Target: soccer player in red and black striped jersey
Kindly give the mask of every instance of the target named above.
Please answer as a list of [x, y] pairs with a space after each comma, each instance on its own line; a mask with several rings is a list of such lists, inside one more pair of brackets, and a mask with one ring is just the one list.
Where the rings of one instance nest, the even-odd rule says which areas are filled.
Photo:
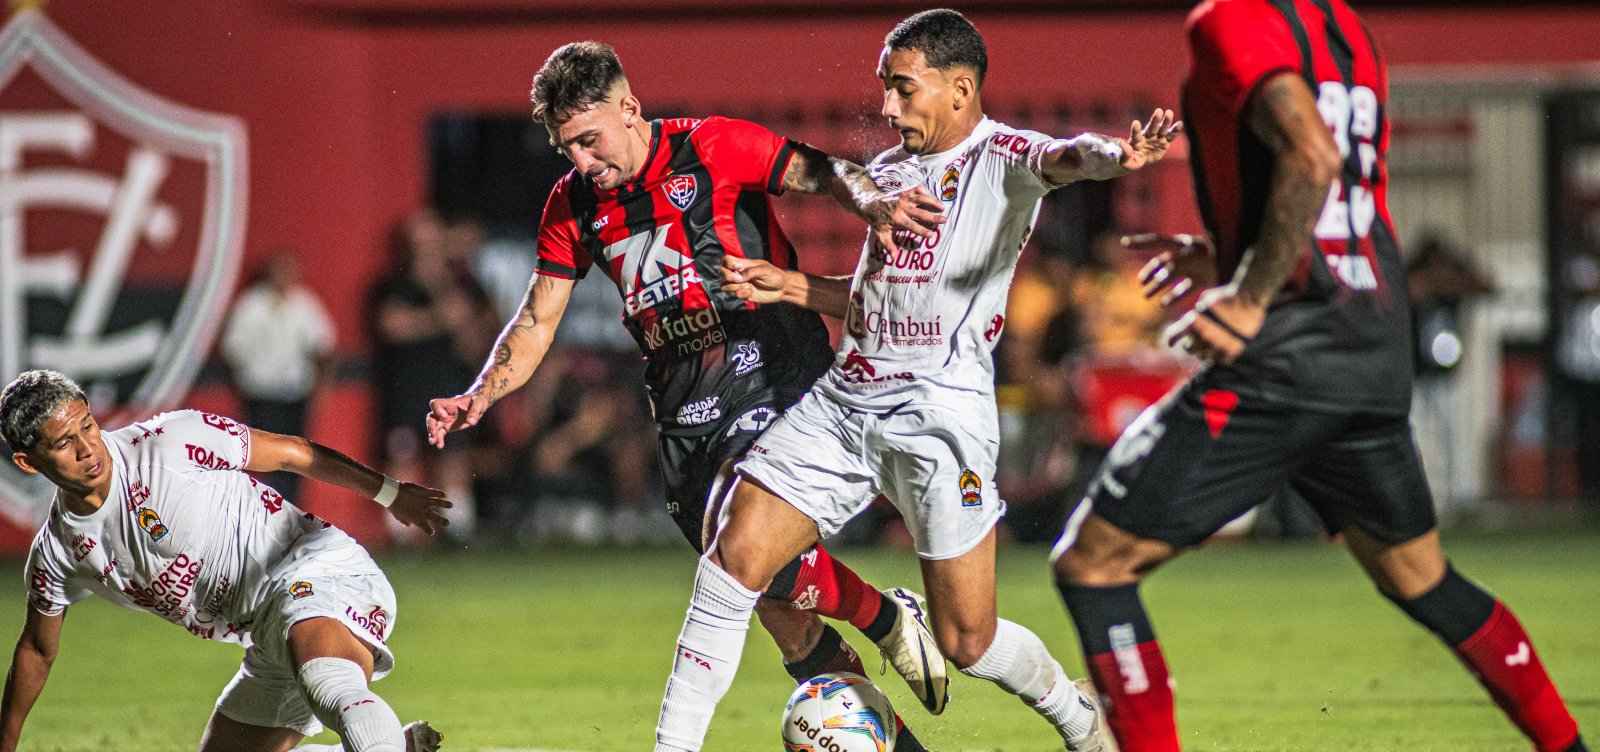
[[1342, 539], [1384, 596], [1450, 646], [1539, 752], [1587, 752], [1577, 727], [1516, 617], [1504, 604], [1456, 572], [1442, 553], [1429, 491], [1408, 425], [1411, 373], [1408, 304], [1403, 269], [1386, 202], [1387, 74], [1372, 39], [1344, 0], [1208, 0], [1189, 16], [1190, 68], [1183, 91], [1197, 195], [1213, 244], [1172, 240], [1147, 271], [1147, 291], [1193, 303], [1169, 329], [1169, 341], [1181, 343], [1211, 364], [1133, 423], [1110, 453], [1086, 500], [1068, 521], [1055, 557], [1055, 574], [1122, 752], [1174, 752], [1179, 749], [1169, 673], [1137, 588], [1144, 574], [1290, 484]]
[[[578, 42], [557, 49], [534, 78], [534, 116], [547, 126], [554, 146], [576, 164], [549, 196], [539, 232], [537, 269], [520, 312], [505, 328], [486, 367], [465, 394], [432, 401], [427, 422], [431, 442], [442, 447], [446, 432], [475, 424], [491, 403], [526, 382], [545, 354], [576, 281], [597, 265], [623, 295], [626, 325], [645, 354], [647, 385], [658, 425], [670, 513], [696, 551], [704, 551], [731, 466], [776, 417], [797, 401], [833, 360], [827, 331], [818, 314], [788, 305], [758, 307], [722, 290], [719, 269], [727, 256], [762, 260], [793, 269], [796, 252], [776, 220], [769, 196], [788, 190], [828, 195], [864, 220], [890, 244], [896, 230], [926, 236], [943, 221], [942, 206], [926, 189], [885, 196], [860, 167], [747, 122], [725, 118], [645, 120], [612, 48], [597, 42]], [[931, 713], [943, 712], [948, 681], [945, 663], [924, 623], [921, 596], [899, 588], [880, 593], [819, 547], [792, 561], [769, 588], [759, 612], [797, 681], [834, 669], [863, 673], [860, 657], [817, 614], [848, 621], [876, 643]], [[904, 749], [922, 749], [908, 733], [899, 741]]]

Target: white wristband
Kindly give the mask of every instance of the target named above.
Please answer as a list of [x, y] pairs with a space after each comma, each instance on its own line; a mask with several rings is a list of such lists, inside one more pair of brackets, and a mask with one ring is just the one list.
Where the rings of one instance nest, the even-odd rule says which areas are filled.
[[385, 476], [383, 481], [383, 485], [373, 500], [380, 505], [386, 507], [390, 507], [398, 495], [400, 488], [400, 483], [392, 478]]

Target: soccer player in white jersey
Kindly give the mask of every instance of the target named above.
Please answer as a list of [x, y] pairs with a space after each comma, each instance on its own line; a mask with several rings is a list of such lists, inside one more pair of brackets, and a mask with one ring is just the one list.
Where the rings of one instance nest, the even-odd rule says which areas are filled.
[[196, 411], [171, 412], [103, 434], [78, 384], [54, 371], [28, 371], [0, 391], [0, 430], [19, 469], [43, 475], [58, 488], [47, 521], [35, 538], [26, 566], [27, 612], [0, 703], [0, 752], [15, 750], [26, 717], [42, 690], [58, 651], [67, 606], [91, 595], [162, 617], [201, 638], [245, 645], [243, 664], [221, 695], [200, 743], [201, 752], [283, 752], [326, 725], [339, 733], [344, 746], [306, 745], [301, 750], [364, 752], [423, 752], [437, 749], [440, 736], [421, 721], [402, 728], [395, 714], [367, 685], [391, 671], [395, 659], [386, 644], [395, 619], [395, 596], [383, 573], [359, 544], [335, 527], [291, 506], [275, 491], [245, 473], [286, 471], [353, 490], [384, 504], [398, 521], [432, 532], [447, 523], [440, 510], [451, 506], [440, 491], [394, 481], [327, 447], [296, 437], [254, 430], [223, 417]]
[[924, 185], [945, 203], [946, 222], [928, 240], [905, 239], [894, 253], [869, 239], [852, 280], [815, 278], [748, 260], [726, 260], [725, 280], [740, 297], [760, 303], [786, 300], [845, 318], [845, 333], [833, 366], [800, 402], [763, 434], [737, 469], [742, 477], [725, 509], [717, 541], [701, 561], [658, 724], [657, 751], [699, 750], [712, 714], [736, 672], [752, 606], [781, 563], [840, 528], [882, 492], [900, 508], [915, 539], [938, 646], [963, 673], [992, 681], [1023, 700], [1057, 729], [1069, 750], [1099, 750], [1095, 711], [1032, 632], [996, 616], [994, 525], [1005, 510], [993, 483], [998, 437], [991, 353], [1002, 326], [1006, 294], [1018, 256], [1047, 191], [1080, 179], [1109, 179], [1159, 160], [1180, 129], [1169, 111], [1158, 111], [1145, 126], [1135, 122], [1126, 141], [1088, 133], [1066, 141], [1008, 127], [983, 116], [979, 94], [987, 63], [982, 36], [954, 10], [916, 13], [887, 36], [878, 69], [885, 89], [883, 112], [903, 143], [875, 159], [871, 171], [885, 189]]

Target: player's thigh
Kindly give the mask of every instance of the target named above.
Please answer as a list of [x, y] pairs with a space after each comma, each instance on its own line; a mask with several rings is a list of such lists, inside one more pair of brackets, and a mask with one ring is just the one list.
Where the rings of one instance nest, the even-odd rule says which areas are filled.
[[931, 626], [940, 647], [947, 657], [959, 667], [964, 668], [977, 662], [993, 641], [997, 620], [995, 585], [995, 535], [992, 526], [978, 544], [961, 554], [950, 558], [921, 560], [921, 568], [929, 607]]
[[986, 395], [963, 396], [953, 395], [937, 404], [925, 403], [905, 407], [876, 421], [871, 430], [873, 449], [869, 457], [884, 493], [901, 512], [920, 557], [928, 560], [958, 557], [981, 543], [1006, 510], [994, 482], [999, 443], [994, 404]]
[[[1124, 432], [1105, 458], [1087, 495], [1091, 513], [1136, 538], [1163, 542], [1177, 550], [1198, 544], [1232, 520], [1261, 503], [1285, 483], [1304, 459], [1331, 431], [1328, 416], [1228, 388], [1208, 372], [1200, 374], [1143, 412]], [[1080, 539], [1101, 526], [1085, 526], [1081, 531], [1068, 527]]]
[[200, 752], [286, 752], [300, 742], [305, 736], [291, 728], [259, 726], [234, 720], [218, 710], [213, 713], [203, 735], [199, 748]]
[[1322, 444], [1293, 477], [1293, 487], [1318, 513], [1331, 533], [1356, 529], [1382, 547], [1396, 546], [1426, 535], [1436, 527], [1432, 498], [1412, 436], [1409, 420], [1405, 415], [1356, 415], [1346, 417], [1336, 434]]
[[323, 616], [303, 619], [290, 626], [287, 640], [292, 664], [297, 670], [309, 661], [319, 658], [336, 658], [352, 661], [361, 667], [370, 681], [375, 662], [373, 650], [352, 632], [346, 624], [338, 619]]
[[[824, 538], [835, 534], [851, 519], [867, 508], [878, 493], [877, 481], [864, 459], [864, 417], [813, 391], [783, 414], [756, 439], [736, 468], [739, 475], [795, 509], [813, 522], [818, 536]], [[734, 499], [742, 492], [736, 488]]]
[[659, 441], [660, 451], [659, 455], [668, 515], [697, 553], [703, 553], [709, 537], [710, 520], [715, 512], [707, 507], [714, 495], [718, 494], [719, 477], [725, 466], [725, 460], [713, 452], [712, 436], [685, 436], [662, 434]]

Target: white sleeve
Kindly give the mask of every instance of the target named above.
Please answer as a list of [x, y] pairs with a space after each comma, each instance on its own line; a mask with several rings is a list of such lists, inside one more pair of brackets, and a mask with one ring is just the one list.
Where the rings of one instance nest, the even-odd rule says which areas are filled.
[[67, 573], [64, 550], [50, 539], [47, 526], [35, 537], [24, 571], [27, 587], [28, 604], [31, 609], [47, 616], [59, 615], [70, 605], [82, 600], [91, 594], [87, 588], [70, 582]]
[[986, 148], [992, 153], [1001, 157], [1005, 166], [1005, 187], [1008, 195], [1036, 199], [1061, 186], [1048, 180], [1044, 175], [1042, 163], [1045, 150], [1056, 140], [1045, 134], [1034, 131], [1020, 130], [1008, 133], [997, 133]]
[[155, 439], [166, 460], [179, 465], [190, 464], [207, 470], [243, 470], [248, 464], [250, 456], [250, 435], [248, 427], [225, 416], [194, 410], [180, 410], [159, 415], [143, 423], [124, 429], [138, 431], [137, 435], [145, 435]]

